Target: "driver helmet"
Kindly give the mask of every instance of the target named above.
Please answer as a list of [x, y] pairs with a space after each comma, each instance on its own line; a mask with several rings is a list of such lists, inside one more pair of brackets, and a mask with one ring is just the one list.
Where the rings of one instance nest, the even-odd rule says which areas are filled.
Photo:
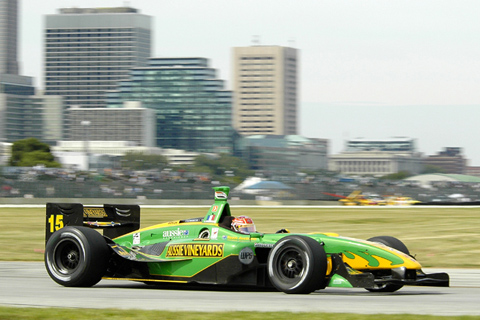
[[234, 218], [232, 222], [232, 228], [234, 231], [246, 234], [250, 234], [252, 232], [256, 232], [255, 225], [252, 219], [247, 216], [241, 216]]

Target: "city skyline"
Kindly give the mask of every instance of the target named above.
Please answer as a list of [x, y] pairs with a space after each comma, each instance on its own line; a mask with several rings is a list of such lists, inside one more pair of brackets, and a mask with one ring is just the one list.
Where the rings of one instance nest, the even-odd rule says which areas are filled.
[[418, 149], [428, 155], [436, 153], [447, 147], [461, 147], [466, 158], [471, 160], [470, 165], [480, 165], [480, 149], [476, 145], [476, 119], [480, 119], [480, 96], [477, 89], [480, 79], [480, 44], [478, 40], [480, 5], [475, 1], [404, 1], [400, 3], [377, 1], [302, 1], [302, 6], [295, 6], [293, 2], [268, 0], [256, 1], [230, 1], [208, 0], [200, 2], [186, 0], [169, 3], [153, 3], [142, 0], [126, 2], [118, 0], [90, 1], [85, 0], [45, 1], [40, 5], [32, 0], [20, 0], [19, 8], [20, 34], [19, 62], [21, 74], [35, 77], [36, 86], [41, 87], [42, 72], [43, 22], [45, 14], [53, 14], [63, 7], [130, 6], [154, 17], [154, 41], [153, 57], [171, 57], [199, 56], [210, 59], [212, 67], [220, 70], [218, 78], [227, 80], [227, 87], [231, 89], [231, 47], [256, 44], [290, 46], [298, 49], [300, 60], [299, 85], [299, 133], [311, 138], [325, 138], [331, 140], [330, 153], [341, 152], [345, 139], [358, 137], [375, 138], [387, 138], [393, 136], [408, 136], [418, 140]]

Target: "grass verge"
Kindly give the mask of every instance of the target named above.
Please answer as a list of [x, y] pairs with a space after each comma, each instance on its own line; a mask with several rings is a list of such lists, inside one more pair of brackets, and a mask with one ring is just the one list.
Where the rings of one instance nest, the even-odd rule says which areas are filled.
[[439, 319], [463, 320], [478, 319], [476, 316], [439, 316], [417, 315], [408, 315], [404, 314], [398, 315], [367, 315], [340, 313], [301, 313], [279, 312], [239, 312], [235, 313], [229, 312], [183, 312], [124, 310], [108, 309], [92, 309], [36, 308], [28, 308], [0, 307], [0, 320], [9, 320], [14, 319], [18, 320], [31, 319], [55, 319], [60, 320], [64, 319], [73, 320], [107, 319], [112, 320], [118, 319], [127, 320], [147, 320], [161, 318], [161, 319], [170, 320], [180, 319], [185, 320], [204, 320], [218, 319], [241, 320], [280, 320], [284, 319], [307, 320], [315, 319], [330, 320], [369, 320], [373, 318], [380, 318], [383, 320], [416, 320], [420, 319], [424, 320]]

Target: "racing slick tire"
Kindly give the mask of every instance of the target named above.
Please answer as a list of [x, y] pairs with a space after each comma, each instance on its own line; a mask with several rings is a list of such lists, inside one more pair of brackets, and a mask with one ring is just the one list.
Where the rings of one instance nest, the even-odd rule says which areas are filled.
[[326, 282], [327, 260], [327, 256], [323, 247], [319, 242], [309, 237], [292, 235], [284, 237], [278, 241], [269, 253], [267, 265], [269, 279], [273, 286], [280, 291], [290, 294], [308, 294], [318, 289], [325, 288]]
[[105, 240], [101, 234], [95, 230], [85, 227], [71, 227], [67, 226], [54, 232], [46, 244], [45, 253], [45, 265], [48, 273], [53, 280], [59, 284], [68, 287], [89, 287], [94, 285], [99, 282], [106, 271], [110, 254], [110, 250]]
[[[387, 246], [402, 252], [408, 255], [411, 255], [408, 249], [404, 243], [398, 239], [394, 237], [390, 236], [376, 236], [378, 237], [373, 237], [367, 240], [368, 241], [379, 243]], [[402, 288], [404, 285], [394, 284], [385, 284], [385, 285], [373, 288], [365, 288], [371, 292], [394, 292]]]

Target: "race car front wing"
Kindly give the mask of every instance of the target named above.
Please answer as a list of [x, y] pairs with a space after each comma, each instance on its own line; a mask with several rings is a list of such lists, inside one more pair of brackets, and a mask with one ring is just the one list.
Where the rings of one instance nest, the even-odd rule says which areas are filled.
[[396, 268], [374, 272], [370, 270], [364, 271], [355, 270], [351, 268], [344, 262], [339, 254], [332, 254], [332, 265], [333, 267], [329, 286], [355, 287], [368, 288], [379, 287], [388, 284], [419, 286], [449, 287], [449, 275], [446, 273], [435, 273], [427, 274], [420, 270], [410, 270], [403, 267]]

